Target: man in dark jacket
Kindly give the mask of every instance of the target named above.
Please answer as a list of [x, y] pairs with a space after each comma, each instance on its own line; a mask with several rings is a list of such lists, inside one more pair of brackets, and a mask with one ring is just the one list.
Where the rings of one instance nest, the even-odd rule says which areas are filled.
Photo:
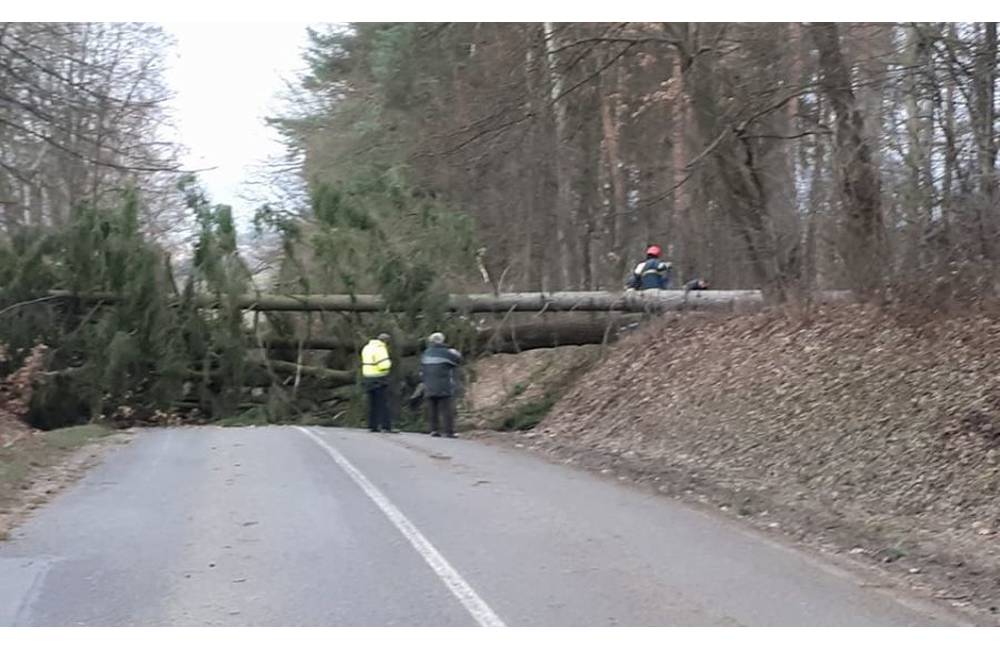
[[669, 262], [661, 262], [662, 248], [657, 245], [652, 245], [647, 248], [645, 261], [641, 262], [634, 268], [627, 285], [626, 289], [644, 290], [655, 289], [670, 289], [672, 266]]
[[[425, 396], [428, 400], [431, 435], [437, 437], [442, 436], [452, 438], [456, 437], [454, 429], [454, 399], [456, 388], [455, 370], [463, 358], [457, 350], [446, 347], [444, 334], [435, 331], [428, 339], [428, 345], [421, 358], [421, 377]], [[443, 433], [439, 426], [439, 421], [443, 418]]]

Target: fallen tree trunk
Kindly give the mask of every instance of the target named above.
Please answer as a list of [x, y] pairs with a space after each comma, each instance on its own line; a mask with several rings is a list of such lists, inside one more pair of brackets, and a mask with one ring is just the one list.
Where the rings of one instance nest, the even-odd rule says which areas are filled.
[[332, 383], [340, 383], [343, 385], [353, 383], [357, 375], [354, 371], [346, 370], [339, 370], [313, 366], [303, 365], [297, 365], [296, 363], [276, 360], [271, 360], [267, 362], [274, 370], [292, 374], [299, 372], [301, 375], [329, 381]]
[[[365, 342], [361, 340], [344, 339], [332, 337], [311, 337], [307, 339], [269, 338], [263, 339], [264, 348], [275, 350], [296, 350], [300, 348], [308, 350], [360, 351]], [[404, 341], [400, 343], [393, 341], [390, 345], [394, 353], [408, 355], [420, 351], [422, 345], [417, 341]], [[254, 339], [252, 345], [257, 346], [258, 342]]]
[[[599, 344], [616, 341], [622, 327], [638, 324], [637, 317], [618, 318], [609, 319], [560, 321], [520, 324], [508, 324], [483, 329], [477, 332], [471, 352], [511, 353], [541, 348], [576, 345]], [[277, 350], [295, 350], [299, 348], [315, 350], [359, 351], [365, 341], [330, 337], [311, 337], [305, 340], [274, 338], [264, 339], [266, 348]], [[393, 352], [405, 356], [418, 353], [424, 348], [420, 340], [407, 340], [392, 343]]]
[[[273, 378], [269, 375], [265, 364], [269, 363], [271, 368], [280, 379], [292, 381], [297, 369], [302, 376], [317, 380], [324, 387], [331, 388], [350, 385], [356, 381], [357, 373], [351, 370], [343, 370], [304, 365], [300, 366], [293, 362], [271, 360], [267, 362], [261, 361], [251, 362], [244, 378], [244, 385], [251, 387], [263, 387], [271, 384]], [[197, 369], [190, 369], [185, 374], [186, 380], [199, 381], [205, 377], [205, 372]], [[214, 368], [206, 372], [209, 378], [214, 379], [220, 376], [220, 371]]]
[[[484, 294], [453, 294], [449, 296], [448, 308], [453, 311], [473, 313], [537, 312], [556, 311], [653, 313], [667, 311], [740, 311], [757, 309], [765, 304], [762, 294], [759, 290], [711, 290], [687, 292], [682, 290], [649, 290], [638, 292], [609, 292], [595, 291], [573, 292]], [[241, 296], [235, 299], [236, 306], [242, 309], [257, 311], [305, 311], [380, 312], [389, 309], [381, 296], [368, 294], [292, 295], [259, 294]], [[108, 293], [79, 294], [61, 290], [49, 292], [53, 298], [77, 299], [83, 302], [116, 302], [116, 295]], [[845, 302], [850, 300], [850, 292], [824, 292], [817, 297], [817, 302]], [[196, 305], [203, 308], [216, 308], [222, 303], [217, 297], [201, 295], [194, 298]]]

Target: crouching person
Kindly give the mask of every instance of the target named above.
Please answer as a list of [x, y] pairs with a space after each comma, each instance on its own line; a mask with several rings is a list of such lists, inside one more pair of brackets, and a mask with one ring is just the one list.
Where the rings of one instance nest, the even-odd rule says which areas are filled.
[[429, 421], [432, 436], [438, 437], [442, 436], [452, 438], [456, 437], [454, 428], [455, 412], [454, 398], [456, 391], [456, 383], [455, 372], [462, 359], [462, 355], [456, 350], [445, 346], [445, 335], [436, 331], [428, 339], [428, 345], [421, 358], [421, 377], [424, 388], [424, 398], [428, 401]]

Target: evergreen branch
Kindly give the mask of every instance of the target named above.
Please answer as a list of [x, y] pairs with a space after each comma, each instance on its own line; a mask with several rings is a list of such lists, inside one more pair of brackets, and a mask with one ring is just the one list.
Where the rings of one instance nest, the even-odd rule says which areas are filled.
[[64, 299], [66, 296], [47, 296], [25, 301], [24, 301], [10, 305], [0, 310], [0, 316], [6, 313], [29, 305]]

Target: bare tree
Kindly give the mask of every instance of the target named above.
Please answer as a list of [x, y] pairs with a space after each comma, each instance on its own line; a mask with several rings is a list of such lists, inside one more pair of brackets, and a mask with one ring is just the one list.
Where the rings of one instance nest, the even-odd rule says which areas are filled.
[[[170, 97], [162, 77], [167, 38], [157, 26], [123, 23], [0, 23], [0, 227], [66, 223], [72, 210], [85, 201], [95, 205], [118, 199], [115, 193], [133, 185], [145, 191], [144, 202], [151, 207], [149, 224], [157, 214], [166, 218], [165, 203], [175, 191], [163, 188], [162, 175], [177, 172], [176, 146], [165, 140], [165, 101]], [[164, 232], [171, 227], [164, 223], [155, 228]]]

